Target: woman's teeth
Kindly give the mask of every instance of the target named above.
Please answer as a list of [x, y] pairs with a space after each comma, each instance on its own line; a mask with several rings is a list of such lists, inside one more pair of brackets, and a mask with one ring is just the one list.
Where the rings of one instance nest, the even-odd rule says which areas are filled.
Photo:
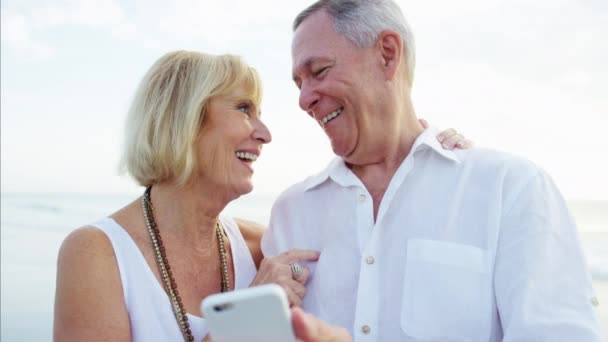
[[248, 161], [256, 161], [258, 157], [256, 154], [245, 152], [235, 152], [236, 157], [243, 160]]
[[326, 116], [321, 119], [320, 122], [323, 126], [324, 125], [338, 116], [342, 113], [343, 107], [340, 108]]

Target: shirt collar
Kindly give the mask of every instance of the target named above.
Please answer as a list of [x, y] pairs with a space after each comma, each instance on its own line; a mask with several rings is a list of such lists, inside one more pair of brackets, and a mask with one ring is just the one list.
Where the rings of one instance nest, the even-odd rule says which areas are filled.
[[[363, 185], [360, 181], [345, 164], [342, 158], [336, 156], [324, 170], [316, 175], [309, 178], [303, 191], [308, 191], [320, 185], [330, 178], [338, 184], [344, 187], [358, 185]], [[430, 149], [445, 158], [460, 164], [460, 160], [454, 151], [444, 149], [437, 139], [439, 130], [433, 127], [429, 127], [420, 134], [416, 140], [411, 150], [410, 154], [427, 149]]]
[[436, 138], [439, 133], [438, 129], [434, 127], [429, 127], [419, 135], [414, 144], [411, 150], [410, 154], [419, 151], [429, 148], [441, 156], [445, 158], [453, 161], [459, 164], [461, 161], [456, 153], [452, 150], [447, 150], [443, 148], [440, 142]]
[[[335, 180], [336, 178], [341, 179], [340, 175], [344, 175], [351, 171], [345, 164], [344, 161], [341, 157], [336, 156], [324, 170], [316, 175], [310, 178], [307, 183], [305, 187], [304, 191], [307, 191], [318, 186], [326, 181], [330, 177]], [[338, 182], [339, 184], [342, 182]]]

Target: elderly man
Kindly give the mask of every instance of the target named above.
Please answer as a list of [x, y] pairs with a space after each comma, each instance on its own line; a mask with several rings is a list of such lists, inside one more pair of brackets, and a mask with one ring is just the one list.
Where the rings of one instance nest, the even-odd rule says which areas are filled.
[[294, 81], [300, 90], [300, 105], [324, 130], [337, 157], [325, 170], [287, 189], [274, 204], [270, 226], [262, 241], [264, 255], [273, 255], [292, 248], [314, 249], [321, 252], [318, 263], [309, 265], [312, 273], [302, 307], [328, 322], [348, 329], [357, 341], [600, 341], [599, 322], [593, 306], [596, 301], [573, 220], [562, 197], [549, 177], [531, 162], [502, 153], [481, 149], [448, 151], [441, 148], [432, 129], [424, 129], [417, 120], [410, 96], [414, 73], [415, 56], [412, 34], [397, 5], [392, 0], [322, 0], [303, 11], [295, 20], [292, 48]]

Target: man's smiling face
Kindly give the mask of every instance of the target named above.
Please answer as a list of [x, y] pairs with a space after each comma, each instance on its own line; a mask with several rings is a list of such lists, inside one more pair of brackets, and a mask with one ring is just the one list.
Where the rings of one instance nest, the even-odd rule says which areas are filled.
[[381, 64], [380, 57], [374, 45], [368, 48], [359, 48], [340, 34], [336, 33], [333, 27], [333, 18], [321, 10], [307, 17], [296, 30], [292, 41], [293, 78], [300, 91], [299, 106], [318, 122], [330, 139], [334, 153], [348, 160], [362, 146], [369, 145], [377, 137], [382, 135], [380, 118], [374, 116], [377, 111], [376, 104], [378, 100], [376, 93], [380, 88], [378, 82], [382, 82], [382, 73], [377, 71]]

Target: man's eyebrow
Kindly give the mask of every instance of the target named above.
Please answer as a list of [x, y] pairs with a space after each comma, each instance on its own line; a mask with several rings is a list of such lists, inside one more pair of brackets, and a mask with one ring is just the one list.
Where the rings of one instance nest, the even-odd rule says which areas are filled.
[[314, 57], [309, 57], [300, 65], [296, 66], [296, 67], [292, 76], [293, 81], [297, 83], [299, 79], [300, 78], [296, 75], [295, 70], [302, 68], [306, 70], [310, 70], [312, 65], [316, 63], [327, 61], [331, 61], [331, 58], [321, 57], [316, 57], [312, 56]]

